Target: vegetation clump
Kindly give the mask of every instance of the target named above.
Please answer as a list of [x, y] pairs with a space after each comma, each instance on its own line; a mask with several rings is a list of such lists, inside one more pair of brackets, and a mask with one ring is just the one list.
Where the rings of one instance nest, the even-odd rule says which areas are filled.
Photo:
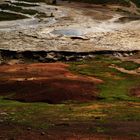
[[6, 12], [0, 11], [0, 21], [4, 21], [13, 20], [23, 19], [27, 18], [27, 17], [23, 15], [17, 14]]

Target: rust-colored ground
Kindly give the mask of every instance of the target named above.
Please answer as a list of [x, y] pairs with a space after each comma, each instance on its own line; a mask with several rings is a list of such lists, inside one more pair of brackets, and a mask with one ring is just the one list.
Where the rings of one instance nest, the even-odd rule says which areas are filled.
[[130, 91], [132, 96], [134, 96], [140, 98], [140, 87], [134, 87], [136, 88], [132, 88]]
[[97, 96], [98, 92], [96, 85], [102, 83], [102, 80], [92, 77], [83, 76], [79, 75], [73, 74], [68, 70], [68, 66], [67, 64], [59, 63], [48, 63], [40, 64], [42, 63], [37, 63], [35, 64], [24, 64], [8, 65], [4, 65], [0, 66], [0, 95], [7, 96], [6, 98], [16, 100], [27, 102], [43, 102], [54, 103], [58, 103], [69, 100], [84, 101], [88, 101], [95, 100]]

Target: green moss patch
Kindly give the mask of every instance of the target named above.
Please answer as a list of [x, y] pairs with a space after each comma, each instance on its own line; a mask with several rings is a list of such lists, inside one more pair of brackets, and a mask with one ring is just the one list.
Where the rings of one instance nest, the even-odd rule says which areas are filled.
[[[97, 56], [96, 58], [90, 61], [87, 60], [85, 61], [70, 63], [70, 65], [71, 65], [69, 69], [74, 72], [77, 73], [90, 76], [97, 77], [103, 80], [104, 82], [104, 83], [99, 85], [98, 87], [100, 91], [99, 99], [112, 100], [133, 100], [140, 101], [140, 99], [139, 98], [131, 97], [129, 96], [130, 88], [134, 86], [139, 85], [140, 81], [140, 77], [136, 75], [131, 75], [120, 72], [119, 71], [109, 66], [114, 65], [121, 67], [122, 67], [128, 70], [132, 70], [138, 68], [140, 64], [136, 64], [132, 62], [122, 62], [121, 60], [114, 58], [107, 57], [103, 57]], [[83, 64], [83, 68], [82, 66]]]
[[28, 17], [18, 14], [15, 14], [6, 12], [0, 11], [0, 21], [4, 21], [13, 20], [24, 19]]
[[[4, 10], [8, 10], [21, 13], [26, 14], [32, 15], [39, 14], [40, 14], [38, 11], [30, 9], [24, 9], [20, 7], [12, 6], [14, 5], [5, 4], [1, 4], [0, 7], [0, 9]], [[42, 13], [41, 12], [41, 14], [42, 14]]]

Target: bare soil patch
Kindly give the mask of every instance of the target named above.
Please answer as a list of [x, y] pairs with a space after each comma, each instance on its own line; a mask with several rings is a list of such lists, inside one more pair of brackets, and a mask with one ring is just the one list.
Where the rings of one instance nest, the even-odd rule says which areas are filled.
[[[139, 137], [130, 135], [128, 137], [128, 134], [130, 134], [136, 131], [138, 131], [139, 125], [139, 123], [137, 122], [118, 122], [110, 123], [106, 125], [107, 129], [109, 126], [112, 130], [107, 134], [103, 134], [99, 132], [93, 132], [89, 129], [93, 129], [93, 130], [97, 128], [97, 124], [93, 123], [89, 122], [91, 123], [83, 122], [85, 123], [76, 122], [78, 123], [72, 123], [68, 126], [69, 125], [58, 125], [54, 127], [47, 130], [37, 129], [30, 128], [19, 125], [13, 124], [0, 124], [0, 139], [3, 140], [7, 139], [22, 140], [28, 140], [26, 139], [35, 140], [79, 140], [104, 140], [108, 139], [117, 140], [139, 140]], [[123, 132], [122, 130], [123, 127]], [[125, 132], [124, 130], [125, 127]], [[127, 133], [127, 137], [126, 135]]]
[[102, 80], [93, 77], [89, 77], [73, 74], [67, 69], [69, 65], [61, 63], [56, 63], [42, 64], [39, 63], [35, 64], [24, 64], [10, 65], [6, 65], [0, 66], [0, 77], [1, 75], [0, 84], [0, 95], [2, 96], [6, 96], [6, 99], [11, 99], [26, 102], [39, 102], [58, 103], [63, 102], [69, 100], [74, 100], [82, 102], [94, 100], [96, 99], [99, 91], [96, 87], [97, 84], [102, 83]]
[[138, 87], [133, 88], [130, 90], [130, 94], [133, 96], [140, 98], [140, 86]]

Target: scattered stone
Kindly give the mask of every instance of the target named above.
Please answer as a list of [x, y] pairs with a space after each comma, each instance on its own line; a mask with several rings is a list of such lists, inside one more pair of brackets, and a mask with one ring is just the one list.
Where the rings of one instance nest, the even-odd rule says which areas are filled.
[[55, 17], [53, 13], [52, 14], [51, 12], [50, 17]]
[[90, 40], [90, 39], [85, 37], [79, 36], [74, 36], [69, 38], [74, 39], [86, 40]]
[[135, 71], [138, 73], [140, 73], [140, 68], [139, 68]]
[[1, 66], [2, 62], [0, 59], [0, 64]]
[[128, 54], [131, 56], [133, 56], [133, 53]]
[[74, 56], [67, 56], [65, 57], [66, 61], [73, 60], [74, 58]]
[[45, 135], [45, 132], [41, 132], [41, 135]]
[[88, 55], [87, 58], [95, 58], [95, 55]]
[[95, 118], [96, 120], [100, 120], [102, 118], [100, 116], [96, 116]]
[[10, 65], [18, 64], [22, 63], [20, 59], [12, 59], [8, 61], [7, 64]]
[[8, 116], [7, 115], [9, 114], [5, 112], [1, 112], [0, 115]]
[[121, 53], [117, 52], [112, 54], [114, 55], [112, 56], [119, 57], [123, 57], [123, 55]]
[[[2, 50], [4, 51], [1, 51], [2, 55], [2, 59], [0, 56], [0, 64], [2, 65], [7, 64], [11, 65], [16, 64], [23, 64], [28, 61], [31, 62], [31, 61], [36, 62], [41, 62], [64, 61], [64, 60], [69, 61], [77, 61], [85, 59], [90, 59], [95, 58], [95, 56], [100, 54], [107, 55], [112, 55], [116, 57], [127, 57], [133, 55], [134, 53], [135, 52], [125, 52], [127, 53], [121, 52], [105, 52], [105, 54], [101, 51], [102, 52], [97, 52], [97, 54], [92, 52], [87, 52], [83, 53], [79, 52], [80, 53], [70, 52], [54, 52], [41, 51], [37, 51], [31, 52], [32, 51], [26, 52], [28, 51], [19, 52], [15, 52], [6, 50]], [[135, 53], [135, 54], [139, 55], [138, 54], [138, 52]]]
[[28, 127], [27, 130], [30, 131], [31, 129], [31, 127]]
[[12, 112], [9, 114], [13, 115], [16, 113]]
[[73, 108], [69, 107], [69, 110], [72, 111], [72, 109]]
[[124, 53], [123, 56], [125, 57], [129, 57], [129, 54], [128, 53]]
[[1, 55], [1, 52], [0, 54], [0, 66], [3, 62], [3, 59]]
[[117, 57], [121, 57], [124, 56], [120, 53], [116, 54], [119, 56]]
[[47, 54], [46, 59], [52, 59], [52, 61], [55, 57], [55, 53], [51, 52]]
[[55, 124], [55, 126], [70, 126], [70, 124], [68, 123], [57, 123], [59, 124]]
[[46, 58], [45, 60], [45, 57], [39, 56], [38, 60], [41, 62], [45, 62]]
[[0, 118], [0, 123], [3, 123], [4, 121], [5, 120], [1, 120]]

